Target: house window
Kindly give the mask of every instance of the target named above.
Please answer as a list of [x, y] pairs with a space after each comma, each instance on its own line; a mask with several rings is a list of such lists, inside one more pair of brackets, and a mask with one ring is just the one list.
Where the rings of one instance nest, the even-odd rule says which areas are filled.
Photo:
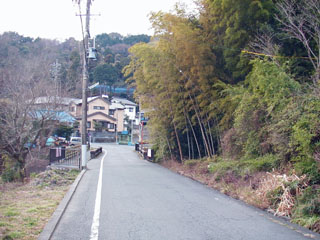
[[73, 105], [71, 108], [70, 106], [70, 111], [73, 112], [75, 112], [75, 107]]
[[104, 129], [108, 127], [108, 122], [104, 121], [101, 121], [102, 126]]
[[129, 109], [129, 112], [133, 112], [133, 108], [131, 106]]
[[93, 106], [93, 109], [98, 110], [105, 110], [105, 107], [101, 106]]
[[91, 128], [91, 121], [88, 121], [87, 124], [87, 128]]
[[108, 129], [109, 128], [110, 129], [114, 129], [114, 123], [109, 123]]
[[115, 110], [113, 109], [109, 109], [109, 115], [112, 116], [114, 115]]

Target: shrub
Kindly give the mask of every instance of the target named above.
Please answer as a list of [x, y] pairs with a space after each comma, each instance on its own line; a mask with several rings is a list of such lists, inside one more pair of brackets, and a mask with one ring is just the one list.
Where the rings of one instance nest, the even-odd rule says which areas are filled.
[[238, 158], [241, 153], [241, 145], [240, 147], [237, 143], [237, 133], [235, 129], [236, 128], [232, 128], [227, 131], [226, 131], [221, 140], [221, 146], [222, 154], [225, 158], [229, 158], [234, 159]]
[[302, 195], [297, 197], [297, 202], [293, 212], [293, 222], [300, 224], [305, 227], [309, 228], [318, 232], [320, 232], [319, 226], [320, 218], [320, 189], [316, 189], [310, 186], [309, 187], [305, 189]]
[[216, 173], [223, 174], [227, 172], [228, 171], [232, 170], [232, 171], [237, 169], [238, 163], [237, 161], [222, 161], [218, 162], [209, 164], [208, 168], [211, 173]]
[[318, 164], [314, 159], [310, 158], [295, 157], [296, 161], [297, 161], [294, 166], [296, 171], [299, 175], [305, 174], [309, 177], [311, 184], [319, 184], [320, 182], [320, 174]]
[[277, 168], [279, 165], [280, 160], [279, 159], [276, 155], [270, 154], [268, 154], [261, 157], [246, 160], [244, 159], [240, 161], [240, 167], [242, 168], [242, 172], [245, 168], [246, 169], [251, 173], [262, 171], [269, 172], [267, 171], [272, 171], [272, 169]]
[[[300, 91], [301, 87], [290, 75], [286, 73], [286, 68], [277, 66], [275, 63], [265, 60], [252, 60], [253, 67], [252, 71], [247, 77], [245, 81], [246, 88], [234, 112], [234, 121], [233, 130], [234, 134], [229, 139], [234, 141], [237, 148], [240, 148], [241, 156], [237, 158], [245, 157], [246, 159], [255, 158], [267, 153], [274, 153], [272, 147], [278, 143], [268, 140], [273, 136], [280, 136], [272, 134], [271, 130], [277, 131], [277, 128], [271, 127], [280, 121], [275, 118], [279, 118], [291, 102], [296, 92]], [[256, 165], [258, 170], [269, 169], [270, 164]], [[288, 122], [286, 116], [284, 126], [291, 130], [292, 126]]]
[[199, 161], [197, 160], [186, 160], [184, 163], [184, 165], [188, 166], [190, 168], [196, 165]]
[[309, 176], [311, 183], [316, 184], [320, 183], [320, 170], [316, 158], [317, 154], [320, 150], [320, 130], [319, 132], [320, 124], [319, 116], [320, 114], [320, 103], [318, 99], [312, 96], [306, 94], [303, 99], [302, 106], [302, 114], [293, 126], [292, 129], [292, 135], [290, 140], [290, 144], [294, 151], [292, 160], [295, 162], [295, 167], [296, 171], [300, 174], [306, 174]]
[[5, 155], [2, 156], [4, 163], [4, 168], [1, 177], [4, 183], [5, 182], [10, 182], [21, 179], [21, 171], [20, 167], [18, 163], [13, 161], [9, 156]]
[[268, 200], [270, 203], [272, 209], [276, 209], [281, 201], [281, 198], [284, 192], [283, 188], [280, 186], [268, 192], [266, 196]]

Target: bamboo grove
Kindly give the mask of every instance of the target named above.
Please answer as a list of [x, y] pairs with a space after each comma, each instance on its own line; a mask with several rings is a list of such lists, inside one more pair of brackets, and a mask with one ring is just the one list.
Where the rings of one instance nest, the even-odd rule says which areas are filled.
[[[174, 11], [170, 13], [159, 12], [151, 14], [150, 19], [155, 33], [151, 42], [137, 44], [130, 48], [131, 62], [124, 70], [130, 84], [136, 87], [136, 95], [150, 118], [148, 126], [158, 159], [171, 158], [182, 162], [189, 159], [218, 158], [224, 161], [235, 161], [245, 164], [249, 162], [256, 166], [266, 166], [270, 168], [285, 166], [291, 166], [302, 173], [308, 173], [313, 182], [319, 182], [320, 141], [319, 64], [319, 26], [319, 1], [267, 0], [204, 0], [197, 3], [200, 11], [196, 14], [187, 13], [182, 6], [177, 5]], [[299, 26], [304, 36], [300, 36], [288, 20], [290, 16], [294, 25], [297, 19], [305, 19]]]

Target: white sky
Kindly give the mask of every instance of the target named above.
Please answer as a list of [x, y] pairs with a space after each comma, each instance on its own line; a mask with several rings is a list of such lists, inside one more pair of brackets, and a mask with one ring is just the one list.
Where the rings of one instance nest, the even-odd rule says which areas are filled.
[[[63, 40], [73, 36], [77, 39], [81, 39], [81, 27], [79, 17], [74, 16], [79, 8], [70, 0], [2, 0], [0, 11], [0, 34], [6, 31], [13, 31], [25, 36], [36, 38], [38, 37], [45, 38]], [[103, 33], [117, 32], [125, 36], [128, 34], [147, 34], [152, 35], [151, 25], [148, 18], [148, 14], [152, 11], [157, 11], [161, 10], [167, 12], [171, 11], [176, 2], [185, 3], [190, 11], [196, 8], [192, 0], [100, 0], [94, 0], [91, 9], [91, 14], [101, 14], [101, 16], [95, 16], [91, 18], [91, 36]], [[81, 12], [85, 12], [84, 6]], [[81, 0], [85, 3], [87, 1]]]

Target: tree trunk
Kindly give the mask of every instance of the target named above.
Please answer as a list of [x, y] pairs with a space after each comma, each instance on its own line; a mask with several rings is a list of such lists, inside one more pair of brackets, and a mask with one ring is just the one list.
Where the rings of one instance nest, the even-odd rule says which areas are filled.
[[196, 106], [195, 101], [192, 97], [190, 93], [189, 92], [189, 97], [193, 104], [192, 105], [196, 114], [196, 116], [198, 120], [199, 125], [203, 140], [205, 147], [206, 153], [207, 151], [207, 156], [211, 157], [208, 144], [207, 141], [203, 127], [202, 121], [200, 116], [198, 112], [198, 110]]
[[166, 135], [166, 140], [170, 154], [171, 158], [171, 160], [173, 160], [173, 156], [170, 143], [168, 138]]
[[201, 159], [201, 156], [202, 158], [200, 149], [196, 134], [195, 133], [195, 132], [190, 119], [186, 111], [187, 110], [183, 110], [185, 111], [185, 115], [187, 119], [193, 134], [196, 144], [198, 152], [198, 155]]
[[189, 130], [187, 122], [186, 121], [187, 135], [188, 149], [188, 157], [189, 161], [191, 158], [191, 154], [190, 141]]
[[180, 140], [177, 129], [176, 125], [174, 121], [175, 120], [172, 120], [174, 128], [175, 133], [178, 146], [180, 158], [180, 163], [184, 162], [183, 161], [183, 157], [181, 145]]
[[207, 122], [208, 126], [210, 139], [212, 151], [212, 155], [215, 155], [214, 143], [211, 130], [210, 123], [209, 121]]

